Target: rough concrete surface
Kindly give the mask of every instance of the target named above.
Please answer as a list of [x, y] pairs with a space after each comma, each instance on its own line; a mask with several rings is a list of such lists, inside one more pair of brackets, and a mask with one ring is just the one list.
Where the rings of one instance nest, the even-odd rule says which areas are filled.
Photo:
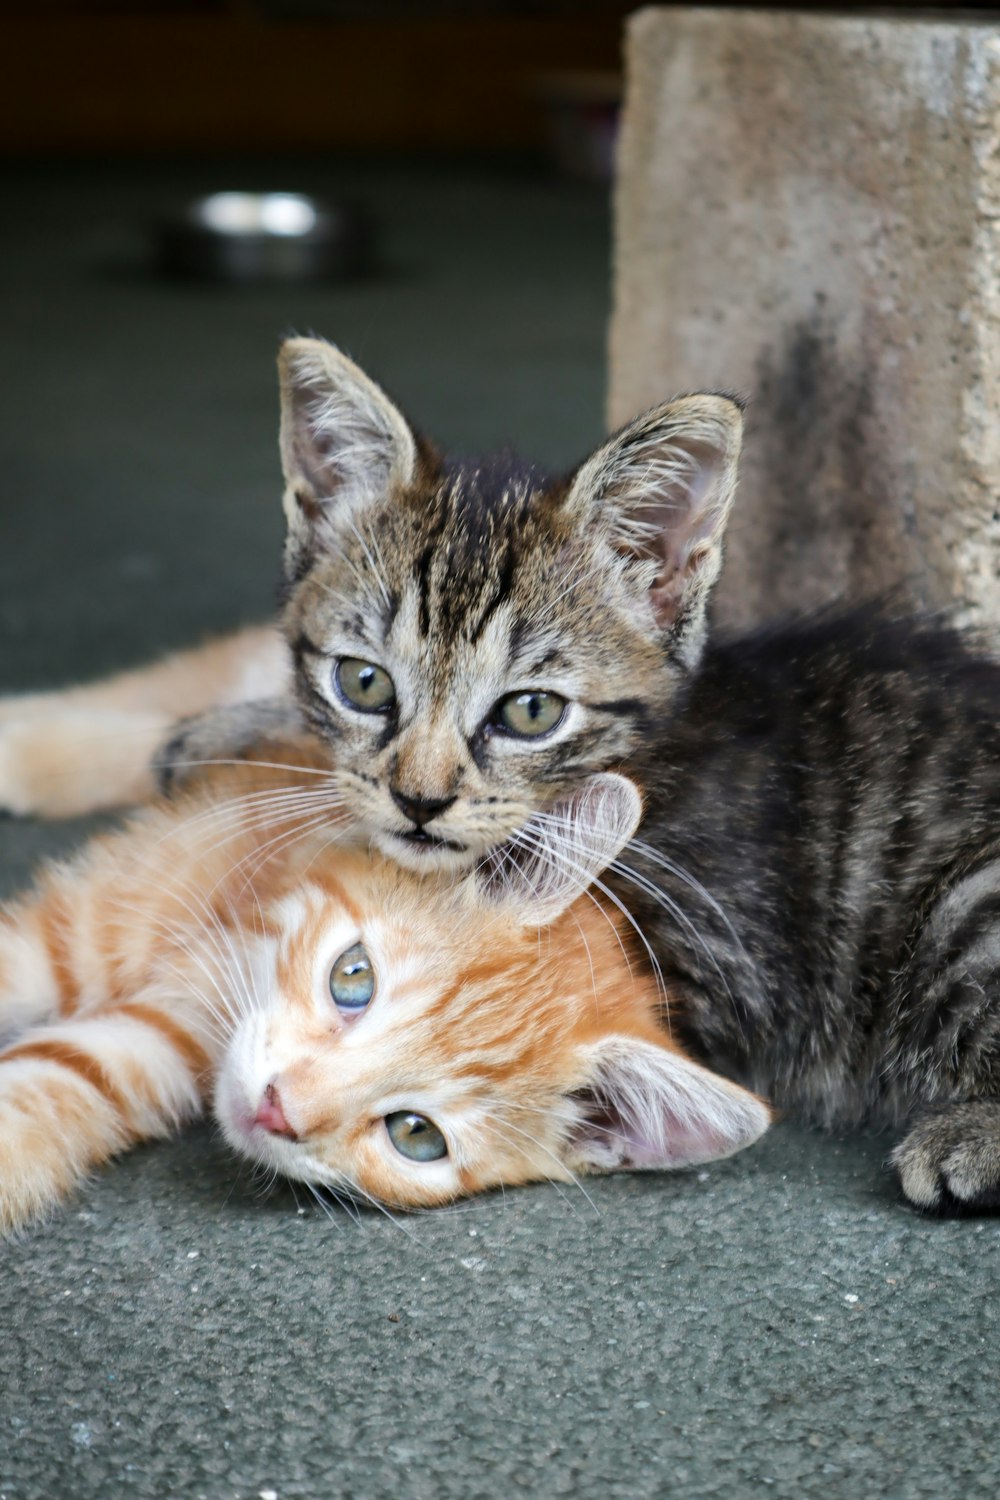
[[[235, 1164], [210, 1127], [134, 1153], [100, 1173], [67, 1208], [0, 1251], [0, 1497], [4, 1500], [347, 1500], [506, 1500], [507, 1496], [678, 1497], [966, 1500], [1000, 1490], [997, 1306], [1000, 1220], [926, 1221], [902, 1206], [883, 1167], [886, 1139], [833, 1138], [783, 1124], [755, 1151], [697, 1172], [589, 1181], [586, 1193], [539, 1186], [408, 1219], [324, 1212], [284, 1187], [269, 1193]], [[0, 324], [11, 381], [0, 409], [0, 688], [58, 679], [126, 662], [266, 610], [280, 546], [272, 346], [288, 325], [339, 336], [433, 432], [471, 447], [518, 435], [540, 459], [565, 462], [594, 442], [600, 422], [607, 254], [605, 205], [524, 173], [281, 164], [236, 171], [40, 169], [18, 176], [19, 226], [0, 251]], [[143, 271], [132, 230], [165, 194], [234, 181], [353, 187], [371, 200], [384, 223], [385, 273], [356, 286], [240, 295], [158, 283]], [[74, 845], [89, 825], [0, 824], [0, 887], [15, 890], [42, 854]]]
[[666, 7], [638, 12], [628, 31], [626, 108], [619, 161], [610, 406], [613, 425], [678, 389], [723, 388], [750, 396], [750, 438], [719, 614], [742, 623], [841, 594], [867, 595], [898, 584], [911, 601], [993, 625], [1000, 623], [1000, 124], [1000, 30], [995, 21], [905, 19]]

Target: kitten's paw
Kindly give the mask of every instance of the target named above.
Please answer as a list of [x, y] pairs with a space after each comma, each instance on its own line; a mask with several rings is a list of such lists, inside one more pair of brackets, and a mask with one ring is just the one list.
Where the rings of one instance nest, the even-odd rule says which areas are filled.
[[79, 810], [79, 796], [74, 784], [76, 777], [76, 761], [71, 746], [73, 737], [66, 733], [67, 726], [53, 719], [34, 721], [30, 717], [25, 721], [0, 724], [0, 811], [17, 816], [68, 816]]
[[[0, 1241], [44, 1217], [73, 1191], [86, 1174], [86, 1153], [79, 1148], [93, 1126], [88, 1107], [93, 1101], [83, 1097], [83, 1090], [75, 1082], [55, 1103], [29, 1076], [12, 1084], [5, 1076], [8, 1066], [0, 1066]], [[107, 1111], [101, 1100], [97, 1100], [97, 1115]], [[70, 1129], [65, 1136], [60, 1128], [65, 1120]]]
[[1000, 1208], [1000, 1102], [986, 1100], [949, 1106], [919, 1118], [889, 1158], [898, 1172], [904, 1195], [916, 1206], [945, 1213]]
[[298, 706], [292, 699], [275, 698], [225, 706], [181, 720], [173, 728], [169, 738], [158, 747], [153, 757], [153, 769], [160, 792], [169, 795], [183, 788], [196, 777], [202, 768], [244, 758], [264, 740], [291, 737], [302, 734], [305, 728]]
[[33, 811], [33, 795], [37, 790], [25, 775], [25, 760], [15, 732], [0, 725], [0, 813], [7, 816], [25, 816]]
[[162, 733], [162, 721], [158, 716], [93, 712], [39, 706], [39, 700], [10, 700], [0, 703], [0, 811], [11, 815], [55, 818], [75, 816], [92, 811], [144, 800], [153, 790], [148, 764], [151, 751]]

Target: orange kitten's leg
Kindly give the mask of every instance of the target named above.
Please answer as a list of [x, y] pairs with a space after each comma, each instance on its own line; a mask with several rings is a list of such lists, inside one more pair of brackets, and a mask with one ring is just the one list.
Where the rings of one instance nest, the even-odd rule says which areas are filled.
[[178, 654], [156, 664], [78, 688], [0, 699], [0, 809], [15, 813], [59, 817], [147, 800], [155, 791], [150, 762], [176, 720], [220, 705], [285, 694], [291, 685], [287, 650], [275, 627], [252, 627], [203, 647]]
[[0, 1054], [0, 1233], [10, 1232], [56, 1203], [90, 1170], [139, 1140], [165, 1136], [201, 1111], [202, 1085], [214, 1066], [205, 1046], [167, 1012], [159, 1002], [127, 1004], [93, 1017], [32, 1030]]
[[[246, 944], [229, 939], [222, 926], [198, 923], [197, 891], [188, 892], [185, 852], [162, 838], [162, 823], [153, 819], [97, 841], [72, 865], [51, 867], [33, 894], [0, 912], [0, 1234], [18, 1226], [69, 1191], [83, 1174], [134, 1142], [167, 1134], [202, 1109], [202, 1090], [212, 1081], [234, 1007], [228, 992], [243, 985], [238, 961], [247, 956]], [[187, 856], [200, 868], [197, 850]]]

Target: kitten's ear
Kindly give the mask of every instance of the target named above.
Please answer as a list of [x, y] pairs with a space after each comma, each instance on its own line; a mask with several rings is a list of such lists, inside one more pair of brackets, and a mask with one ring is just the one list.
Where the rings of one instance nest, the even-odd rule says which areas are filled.
[[704, 394], [681, 398], [643, 414], [619, 431], [580, 468], [570, 486], [566, 505], [585, 525], [600, 517], [610, 528], [611, 541], [618, 551], [642, 564], [636, 575], [648, 593], [657, 627], [672, 634], [676, 654], [692, 665], [702, 646], [706, 602], [722, 565], [722, 539], [735, 489], [742, 434], [742, 411], [736, 401], [722, 395]]
[[545, 927], [555, 920], [610, 864], [636, 831], [643, 811], [638, 789], [626, 777], [610, 772], [589, 777], [573, 795], [548, 810], [532, 816], [513, 842], [490, 853], [471, 878], [478, 899], [509, 908], [521, 925]]
[[302, 558], [333, 542], [338, 519], [361, 505], [413, 481], [417, 457], [416, 440], [401, 413], [375, 383], [334, 346], [316, 338], [293, 338], [282, 343], [278, 360], [281, 396], [280, 448], [286, 487], [284, 505], [288, 526], [287, 566], [293, 574]]
[[667, 1046], [625, 1036], [610, 1036], [587, 1050], [587, 1084], [570, 1097], [577, 1114], [563, 1149], [570, 1169], [593, 1170], [667, 1169], [693, 1165], [729, 1155], [755, 1142], [767, 1129], [772, 1119], [767, 1105], [754, 1094], [720, 1077]]

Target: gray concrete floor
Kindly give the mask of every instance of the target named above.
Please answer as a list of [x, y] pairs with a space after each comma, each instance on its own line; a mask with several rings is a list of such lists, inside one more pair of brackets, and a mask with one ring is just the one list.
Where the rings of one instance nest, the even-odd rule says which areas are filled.
[[[282, 1188], [265, 1195], [206, 1126], [177, 1142], [136, 1152], [97, 1176], [68, 1208], [0, 1253], [0, 1500], [185, 1496], [185, 1500], [338, 1497], [679, 1496], [993, 1497], [1000, 1489], [996, 1300], [1000, 1221], [926, 1221], [901, 1206], [883, 1166], [886, 1139], [824, 1137], [786, 1123], [751, 1154], [694, 1173], [591, 1181], [587, 1195], [541, 1186], [406, 1220], [322, 1213]], [[268, 612], [280, 538], [272, 360], [276, 337], [292, 327], [338, 338], [438, 438], [472, 449], [515, 440], [535, 457], [560, 464], [581, 455], [600, 433], [608, 269], [608, 222], [601, 198], [518, 169], [276, 166], [21, 170], [7, 186], [20, 211], [0, 250], [0, 328], [8, 377], [0, 410], [0, 690], [83, 676]], [[351, 189], [367, 196], [383, 224], [383, 274], [350, 287], [237, 294], [159, 282], [145, 269], [141, 228], [167, 198], [230, 182]], [[72, 846], [90, 825], [0, 824], [0, 888], [15, 890], [40, 855]]]

